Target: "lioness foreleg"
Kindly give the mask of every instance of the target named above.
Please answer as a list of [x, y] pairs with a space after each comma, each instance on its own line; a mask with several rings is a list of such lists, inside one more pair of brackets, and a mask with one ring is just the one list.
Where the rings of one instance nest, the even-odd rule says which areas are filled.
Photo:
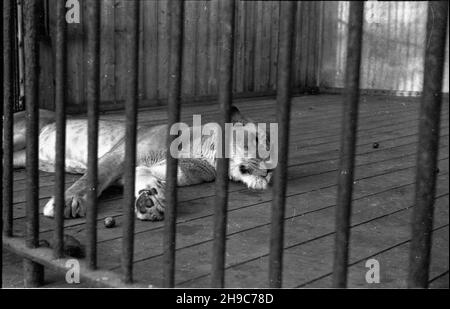
[[[123, 145], [120, 145], [112, 151], [104, 155], [98, 162], [98, 174], [97, 197], [101, 195], [102, 192], [119, 178], [122, 176], [123, 170], [123, 164], [124, 156]], [[87, 195], [89, 190], [87, 173], [80, 178], [70, 187], [65, 191], [65, 199], [64, 218], [70, 218], [83, 217], [86, 213]], [[54, 215], [54, 199], [53, 196], [44, 207], [43, 212], [44, 216], [53, 217]]]

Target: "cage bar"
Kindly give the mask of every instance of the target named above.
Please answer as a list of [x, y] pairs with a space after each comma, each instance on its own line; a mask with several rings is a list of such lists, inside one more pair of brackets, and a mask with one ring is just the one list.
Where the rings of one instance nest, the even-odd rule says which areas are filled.
[[[0, 96], [4, 101], [4, 74], [3, 70], [4, 66], [4, 57], [0, 63]], [[0, 6], [0, 15], [2, 18], [2, 22], [0, 22], [0, 43], [2, 52], [4, 51], [3, 46], [4, 46], [3, 39], [3, 29], [4, 31], [3, 22], [4, 18], [3, 9], [4, 1]], [[4, 287], [3, 286], [3, 236], [1, 240], [1, 251], [2, 253], [0, 257], [0, 288]], [[3, 212], [4, 208], [3, 199], [3, 192], [4, 191], [0, 190], [0, 215], [2, 216], [2, 220], [0, 220], [0, 229], [3, 235], [3, 230], [4, 226], [3, 219]], [[0, 158], [3, 162], [3, 128], [4, 127], [0, 126], [0, 140], [2, 147], [0, 147]], [[3, 104], [0, 104], [0, 115], [3, 115]], [[3, 166], [4, 165], [0, 164], [0, 175], [3, 175]], [[3, 181], [1, 176], [0, 179], [0, 187], [3, 188]]]
[[139, 2], [136, 0], [126, 2], [127, 14], [127, 24], [129, 28], [127, 32], [127, 44], [130, 53], [128, 58], [127, 67], [128, 67], [127, 74], [127, 93], [125, 105], [126, 126], [125, 147], [124, 184], [124, 201], [123, 205], [124, 217], [124, 222], [122, 246], [122, 263], [123, 281], [130, 284], [133, 280], [133, 264], [134, 242], [134, 222], [135, 218], [134, 214], [135, 202], [135, 166], [136, 168], [137, 116], [138, 82], [139, 30]]
[[17, 54], [18, 62], [18, 71], [19, 93], [19, 99], [16, 103], [14, 112], [21, 111], [25, 109], [24, 102], [24, 62], [23, 39], [23, 15], [22, 11], [23, 3], [22, 5], [23, 0], [17, 0], [17, 34], [18, 56]]
[[[26, 128], [26, 212], [26, 244], [28, 248], [34, 248], [38, 247], [39, 239], [39, 190], [38, 149], [39, 115], [39, 111], [38, 107], [39, 101], [39, 52], [37, 39], [38, 19], [38, 11], [39, 0], [24, 1], [23, 7], [24, 27], [24, 55], [27, 62], [25, 69], [25, 92], [26, 114], [27, 123]], [[25, 258], [24, 260], [24, 275], [25, 286], [29, 287], [41, 285], [43, 280], [43, 266]]]
[[55, 224], [54, 239], [54, 253], [55, 257], [62, 257], [64, 245], [63, 240], [64, 232], [64, 228], [65, 186], [65, 166], [66, 122], [66, 89], [67, 81], [66, 62], [67, 40], [65, 13], [66, 11], [64, 1], [58, 1], [56, 4], [56, 29], [55, 52], [55, 104], [56, 124], [55, 161], [55, 190], [54, 220]]
[[424, 68], [423, 91], [421, 101], [419, 124], [419, 142], [417, 156], [415, 203], [412, 218], [412, 236], [409, 259], [408, 288], [427, 288], [428, 285], [433, 222], [433, 217], [439, 143], [440, 119], [442, 100], [443, 73], [445, 62], [445, 45], [448, 14], [448, 1], [433, 1], [428, 3], [427, 22], [427, 41], [424, 62]]
[[356, 146], [359, 94], [360, 70], [361, 59], [362, 39], [364, 9], [364, 2], [358, 1], [350, 2], [349, 15], [349, 22], [347, 52], [347, 59], [345, 83], [345, 92], [343, 98], [343, 112], [341, 128], [341, 137], [340, 160], [338, 174], [338, 188], [336, 209], [335, 226], [336, 233], [335, 238], [335, 244], [333, 276], [333, 286], [340, 288], [346, 287], [350, 230], [351, 208], [354, 173], [355, 150]]
[[269, 268], [269, 285], [273, 288], [279, 288], [282, 284], [282, 260], [283, 256], [284, 232], [285, 197], [287, 181], [287, 171], [289, 132], [291, 100], [291, 77], [293, 41], [293, 33], [295, 22], [295, 16], [297, 3], [293, 1], [280, 3], [280, 26], [277, 76], [277, 120], [279, 127], [278, 151], [279, 155], [278, 163], [273, 175], [273, 191], [270, 239]]
[[4, 221], [3, 232], [5, 236], [12, 236], [13, 230], [13, 211], [12, 204], [13, 190], [12, 186], [13, 180], [13, 168], [12, 164], [13, 156], [13, 119], [14, 97], [14, 58], [15, 42], [14, 38], [15, 34], [14, 19], [14, 4], [12, 0], [6, 0], [2, 4], [4, 10], [3, 23], [4, 34], [3, 39], [3, 69], [2, 73], [4, 77], [3, 92], [3, 122], [2, 126], [3, 132], [3, 162], [2, 166], [3, 170], [2, 175], [3, 184], [2, 189], [2, 202], [4, 209], [3, 219]]
[[[235, 4], [235, 0], [228, 0], [219, 2], [220, 19], [219, 30], [220, 28], [219, 41], [219, 60], [218, 83], [218, 100], [220, 111], [220, 123], [222, 130], [222, 140], [226, 145], [225, 132], [225, 124], [230, 122], [231, 118], [230, 114], [232, 102], [233, 68], [234, 48]], [[224, 149], [223, 158], [217, 158], [217, 169], [214, 210], [214, 235], [212, 257], [212, 263], [211, 286], [215, 288], [220, 288], [224, 286], [225, 272], [224, 268], [225, 264], [226, 236], [228, 193], [229, 169], [229, 160], [226, 153], [227, 147], [223, 147]]]
[[[39, 173], [38, 169], [39, 95], [39, 57], [38, 38], [41, 20], [38, 13], [43, 4], [43, 0], [3, 0], [1, 7], [0, 39], [4, 58], [0, 65], [3, 104], [0, 104], [0, 113], [4, 120], [1, 126], [0, 173], [0, 211], [2, 215], [2, 246], [24, 258], [24, 281], [27, 288], [42, 285], [45, 266], [64, 273], [67, 259], [63, 257], [65, 190], [65, 155], [67, 60], [67, 25], [65, 19], [65, 1], [56, 1], [55, 84], [56, 141], [55, 146], [55, 214], [54, 249], [39, 247]], [[98, 172], [98, 131], [100, 83], [100, 0], [87, 0], [83, 26], [86, 44], [86, 91], [88, 122], [87, 202], [86, 206], [87, 242], [87, 259], [80, 261], [81, 275], [88, 282], [102, 286], [121, 287], [140, 286], [133, 283], [134, 219], [139, 61], [139, 0], [125, 1], [126, 13], [124, 22], [127, 26], [126, 43], [130, 52], [127, 58], [127, 90], [125, 104], [126, 121], [124, 175], [124, 222], [121, 259], [122, 274], [97, 269], [97, 210]], [[409, 259], [408, 288], [428, 288], [439, 137], [448, 7], [448, 1], [433, 1], [428, 4], [427, 35], [424, 68], [423, 91], [420, 112], [415, 201], [412, 217], [412, 237]], [[349, 247], [353, 182], [357, 131], [364, 2], [350, 2], [346, 76], [343, 103], [343, 111], [335, 225], [336, 229], [332, 279], [334, 287], [346, 287]], [[268, 277], [270, 288], [282, 287], [283, 272], [284, 226], [286, 194], [291, 100], [291, 73], [293, 50], [293, 34], [297, 9], [297, 1], [280, 2], [277, 72], [277, 115], [279, 126], [279, 161], [274, 176]], [[225, 124], [231, 121], [234, 47], [236, 0], [219, 1], [220, 8], [218, 97], [223, 140], [226, 144]], [[13, 114], [15, 104], [22, 99], [22, 93], [26, 99], [26, 229], [24, 238], [12, 237], [13, 225]], [[169, 0], [169, 34], [168, 128], [180, 121], [184, 12], [184, 2], [180, 0]], [[225, 152], [217, 161], [217, 170], [211, 280], [211, 287], [223, 287], [225, 280], [225, 256], [226, 248], [229, 160]], [[175, 287], [175, 272], [177, 182], [178, 160], [170, 154], [170, 145], [177, 136], [167, 133], [166, 203], [163, 246], [163, 287]], [[20, 52], [21, 22], [24, 26], [24, 55], [17, 56]], [[24, 89], [17, 82], [17, 70], [20, 76], [25, 76]], [[23, 17], [20, 7], [23, 3]]]
[[170, 134], [170, 129], [173, 124], [179, 122], [180, 116], [180, 106], [182, 63], [183, 26], [184, 6], [183, 1], [179, 0], [172, 0], [169, 2], [170, 8], [170, 32], [169, 73], [168, 106], [168, 120], [166, 168], [166, 203], [164, 233], [163, 268], [163, 272], [164, 280], [163, 284], [165, 288], [174, 287], [175, 277], [175, 256], [176, 234], [176, 216], [177, 194], [177, 178], [178, 160], [170, 154], [170, 146], [172, 142], [177, 136]]
[[87, 237], [86, 252], [87, 264], [92, 269], [97, 268], [97, 250], [96, 246], [97, 236], [96, 224], [97, 214], [97, 209], [98, 149], [98, 122], [99, 84], [100, 64], [99, 60], [100, 54], [100, 2], [95, 0], [89, 2], [86, 6], [86, 16], [85, 20], [86, 24], [86, 92], [88, 124], [88, 149], [87, 180], [88, 186], [86, 212]]
[[13, 90], [14, 88], [13, 97], [13, 112], [17, 111], [19, 107], [20, 90], [19, 73], [19, 51], [18, 28], [18, 10], [19, 8], [17, 0], [14, 0], [12, 7], [13, 8], [12, 17], [13, 36], [12, 41], [14, 51], [12, 60], [13, 64]]

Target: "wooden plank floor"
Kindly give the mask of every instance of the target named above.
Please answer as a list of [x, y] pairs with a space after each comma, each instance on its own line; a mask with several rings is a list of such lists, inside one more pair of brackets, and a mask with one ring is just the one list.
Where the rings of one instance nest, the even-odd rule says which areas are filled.
[[[410, 228], [409, 223], [413, 205], [415, 162], [418, 122], [419, 99], [375, 96], [363, 96], [361, 102], [358, 134], [349, 276], [349, 287], [406, 287]], [[332, 266], [337, 168], [339, 152], [341, 112], [340, 96], [333, 95], [295, 97], [292, 105], [285, 233], [284, 268], [283, 287], [330, 287]], [[226, 267], [226, 287], [267, 287], [271, 191], [252, 191], [241, 184], [231, 183], [229, 189], [229, 204]], [[214, 198], [214, 182], [180, 189], [177, 226], [176, 283], [178, 287], [208, 287], [210, 280], [212, 237], [212, 213]], [[448, 115], [448, 99], [444, 100], [442, 116], [438, 180], [436, 198], [432, 259], [430, 277], [431, 287], [449, 287], [449, 240]], [[117, 189], [109, 189], [100, 199], [98, 222], [98, 255], [100, 267], [120, 271], [121, 235], [121, 192]], [[134, 275], [137, 280], [158, 286], [162, 283], [162, 254], [163, 222], [136, 222]], [[274, 99], [240, 101], [236, 103], [243, 113], [260, 122], [275, 122]], [[17, 171], [14, 176], [14, 231], [18, 234], [24, 230], [24, 171]], [[22, 285], [20, 258], [4, 253], [4, 286], [17, 287]], [[182, 120], [188, 123], [192, 122], [192, 114], [201, 114], [203, 123], [214, 121], [216, 114], [215, 107], [202, 105], [183, 108]], [[138, 122], [145, 124], [158, 124], [167, 121], [164, 108], [141, 110]], [[380, 262], [381, 280], [380, 284], [368, 284], [365, 280], [366, 268], [365, 263], [371, 257]], [[53, 192], [53, 174], [40, 173], [40, 210]], [[85, 227], [83, 218], [65, 221], [66, 232], [84, 243]], [[47, 273], [46, 282], [48, 287], [72, 287], [64, 283], [62, 274]], [[50, 239], [53, 224], [51, 219], [40, 217], [41, 238]], [[115, 216], [118, 226], [112, 229], [105, 229], [101, 221], [108, 216]], [[124, 120], [123, 112], [103, 114], [102, 119]], [[66, 186], [71, 184], [80, 176], [68, 174]], [[379, 143], [379, 148], [373, 148], [373, 142]]]

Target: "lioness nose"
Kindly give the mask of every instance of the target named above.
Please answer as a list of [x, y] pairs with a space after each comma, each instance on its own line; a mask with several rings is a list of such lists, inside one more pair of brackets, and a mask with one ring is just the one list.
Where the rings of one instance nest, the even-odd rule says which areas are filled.
[[136, 208], [141, 214], [145, 214], [147, 212], [147, 208], [149, 208], [153, 206], [154, 204], [149, 194], [145, 191], [143, 191], [139, 196], [136, 201], [135, 206]]

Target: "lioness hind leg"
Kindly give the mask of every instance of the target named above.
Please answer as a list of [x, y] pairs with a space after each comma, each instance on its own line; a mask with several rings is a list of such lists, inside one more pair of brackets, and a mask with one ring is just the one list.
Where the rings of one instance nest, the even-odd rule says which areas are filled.
[[24, 168], [26, 165], [26, 152], [25, 150], [21, 150], [19, 151], [15, 151], [13, 155], [13, 168]]
[[[22, 111], [14, 114], [13, 131], [13, 145], [14, 151], [18, 151], [26, 148], [26, 126], [27, 128], [26, 111]], [[39, 109], [39, 132], [44, 126], [55, 121], [55, 112], [47, 110]]]
[[13, 139], [13, 148], [15, 152], [18, 151], [25, 149], [26, 145], [26, 140], [25, 131], [22, 130], [22, 132], [14, 132]]

